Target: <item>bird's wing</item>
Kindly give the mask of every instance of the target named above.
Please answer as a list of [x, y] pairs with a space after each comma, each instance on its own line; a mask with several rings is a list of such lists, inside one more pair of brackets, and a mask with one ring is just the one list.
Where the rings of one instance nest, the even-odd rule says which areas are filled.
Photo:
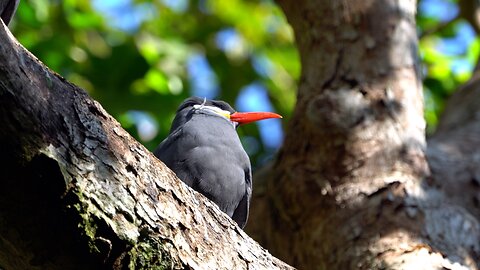
[[2, 10], [0, 15], [6, 26], [7, 25], [8, 25], [12, 18], [19, 4], [19, 1], [21, 0], [11, 0], [7, 2], [7, 3], [3, 10]]
[[183, 153], [177, 148], [181, 145], [177, 142], [183, 138], [181, 138], [183, 133], [182, 128], [178, 128], [173, 132], [165, 139], [161, 142], [159, 146], [153, 152], [155, 156], [159, 159], [172, 170], [174, 165], [180, 157], [179, 154]]
[[184, 130], [181, 126], [171, 133], [154, 151], [154, 155], [159, 159], [173, 171], [174, 171], [179, 178], [188, 185], [191, 186], [194, 184], [196, 171], [193, 171], [190, 167], [186, 168], [184, 163], [189, 157], [190, 150], [195, 147], [195, 141], [190, 140], [186, 139], [192, 135], [188, 132], [184, 132]]
[[242, 229], [244, 228], [246, 224], [248, 219], [250, 202], [252, 191], [252, 180], [251, 171], [249, 167], [245, 172], [245, 174], [246, 188], [245, 193], [234, 212], [232, 218]]
[[154, 151], [154, 155], [168, 165], [168, 162], [172, 157], [169, 150], [173, 146], [173, 142], [175, 142], [180, 134], [182, 130], [178, 129], [172, 133], [165, 139], [164, 139]]

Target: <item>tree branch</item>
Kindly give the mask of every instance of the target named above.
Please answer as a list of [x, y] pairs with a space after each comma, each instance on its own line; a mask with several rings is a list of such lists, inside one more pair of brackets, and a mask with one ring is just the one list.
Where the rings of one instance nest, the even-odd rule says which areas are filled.
[[480, 101], [480, 73], [477, 69], [469, 81], [460, 87], [449, 99], [443, 112], [436, 132], [428, 141], [428, 158], [432, 173], [433, 179], [438, 186], [453, 200], [467, 209], [473, 214], [478, 217], [480, 214], [480, 172], [478, 165], [480, 153], [478, 147], [474, 147], [480, 144], [480, 123], [479, 119], [480, 113], [480, 109], [478, 105]]
[[[348, 269], [402, 269], [479, 268], [480, 246], [478, 242], [480, 223], [467, 209], [454, 203], [431, 181], [425, 153], [425, 141], [422, 92], [419, 74], [417, 40], [415, 20], [415, 1], [316, 1], [310, 0], [300, 1], [282, 0], [278, 1], [294, 31], [302, 64], [296, 107], [288, 126], [283, 147], [266, 180], [266, 192], [254, 194], [261, 199], [261, 206], [267, 209], [263, 215], [270, 218], [261, 225], [270, 229], [258, 237], [270, 250], [288, 262], [303, 268]], [[258, 235], [259, 227], [252, 223], [248, 229]], [[252, 218], [259, 213], [252, 210]]]
[[210, 201], [186, 186], [144, 147], [136, 141], [96, 102], [83, 91], [46, 67], [15, 40], [3, 23], [0, 29], [0, 127], [1, 163], [5, 167], [1, 181], [0, 202], [0, 268], [13, 269], [152, 269], [156, 267], [202, 269], [293, 269], [268, 253], [240, 229]]

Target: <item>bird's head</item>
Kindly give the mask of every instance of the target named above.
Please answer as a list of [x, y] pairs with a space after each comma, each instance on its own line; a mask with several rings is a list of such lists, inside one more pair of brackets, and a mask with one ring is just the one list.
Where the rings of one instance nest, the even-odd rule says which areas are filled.
[[241, 124], [244, 124], [266, 119], [273, 118], [283, 118], [279, 114], [268, 112], [237, 112], [227, 103], [223, 101], [217, 100], [209, 100], [204, 98], [194, 97], [190, 97], [183, 102], [177, 110], [177, 114], [176, 121], [173, 122], [178, 122], [176, 126], [187, 120], [187, 115], [190, 113], [200, 113], [223, 118], [229, 121], [236, 127]]

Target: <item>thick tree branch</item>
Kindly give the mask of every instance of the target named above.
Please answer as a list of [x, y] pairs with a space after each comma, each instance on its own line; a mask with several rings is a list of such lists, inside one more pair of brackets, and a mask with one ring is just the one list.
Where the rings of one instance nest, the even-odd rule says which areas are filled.
[[428, 141], [428, 158], [432, 172], [432, 179], [450, 198], [470, 211], [475, 216], [480, 217], [480, 169], [478, 165], [480, 161], [480, 149], [476, 146], [480, 145], [480, 106], [480, 71], [476, 70], [471, 79], [457, 90], [448, 101], [435, 133]]
[[[480, 254], [480, 222], [467, 209], [451, 200], [431, 181], [425, 153], [425, 141], [421, 83], [418, 76], [417, 39], [415, 20], [416, 1], [373, 0], [369, 1], [344, 0], [340, 1], [283, 0], [279, 2], [294, 30], [302, 63], [302, 77], [300, 81], [296, 108], [288, 127], [284, 144], [272, 173], [267, 173], [266, 192], [259, 195], [266, 213], [274, 213], [261, 225], [269, 227], [268, 233], [259, 234], [259, 239], [276, 254], [287, 261], [304, 268], [347, 269], [432, 269], [448, 268], [478, 269]], [[252, 223], [250, 229], [258, 235], [259, 229]], [[284, 252], [303, 249], [307, 252]], [[252, 217], [259, 214], [252, 210]]]
[[0, 268], [11, 269], [152, 269], [156, 267], [199, 269], [291, 269], [253, 241], [210, 201], [187, 187], [146, 149], [122, 129], [119, 124], [83, 91], [50, 70], [20, 45], [16, 41], [2, 23], [0, 32], [0, 136], [2, 173], [0, 195]]

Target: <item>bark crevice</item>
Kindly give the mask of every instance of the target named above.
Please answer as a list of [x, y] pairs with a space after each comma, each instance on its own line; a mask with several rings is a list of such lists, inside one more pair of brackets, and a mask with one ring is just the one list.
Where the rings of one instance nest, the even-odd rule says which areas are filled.
[[[302, 75], [295, 112], [288, 127], [284, 145], [266, 180], [267, 192], [259, 196], [264, 213], [280, 213], [281, 220], [269, 215], [268, 233], [264, 234], [252, 224], [246, 230], [252, 230], [274, 254], [297, 266], [314, 269], [409, 269], [451, 267], [456, 263], [471, 269], [479, 269], [477, 247], [463, 238], [468, 234], [475, 240], [480, 239], [480, 234], [476, 229], [480, 223], [445, 193], [431, 177], [426, 155], [425, 122], [423, 116], [423, 98], [419, 74], [418, 51], [415, 23], [415, 1], [353, 1], [295, 1], [283, 0], [279, 2], [294, 30], [302, 64]], [[253, 201], [252, 219], [256, 214], [256, 195]], [[466, 228], [456, 236], [453, 232], [460, 229], [460, 223]], [[287, 250], [302, 250], [296, 253]]]
[[0, 118], [2, 125], [0, 132], [1, 151], [0, 158], [5, 168], [6, 177], [1, 178], [0, 201], [0, 248], [0, 262], [0, 266], [6, 269], [229, 269], [245, 269], [249, 267], [261, 269], [293, 269], [268, 253], [250, 238], [210, 201], [186, 186], [162, 163], [134, 139], [85, 92], [51, 71], [16, 42], [4, 25], [0, 25]]

